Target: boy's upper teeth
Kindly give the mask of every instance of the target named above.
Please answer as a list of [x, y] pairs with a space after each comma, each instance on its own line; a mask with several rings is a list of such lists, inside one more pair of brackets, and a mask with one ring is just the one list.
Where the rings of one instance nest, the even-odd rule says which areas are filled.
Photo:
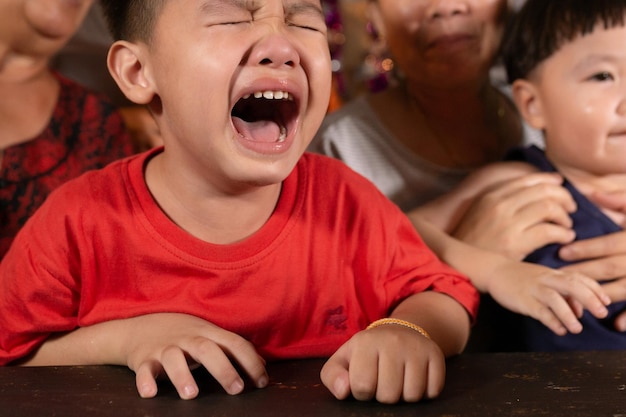
[[288, 92], [284, 91], [274, 91], [269, 90], [265, 91], [258, 91], [251, 94], [247, 94], [242, 98], [247, 99], [253, 96], [256, 98], [275, 99], [280, 100], [284, 99], [289, 100], [293, 100], [293, 98]]

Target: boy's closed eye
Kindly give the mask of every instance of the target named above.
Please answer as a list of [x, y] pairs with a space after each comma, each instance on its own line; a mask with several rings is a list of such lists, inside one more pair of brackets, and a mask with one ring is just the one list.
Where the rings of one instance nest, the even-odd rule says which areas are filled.
[[306, 2], [295, 3], [288, 6], [285, 20], [287, 25], [314, 31], [322, 33], [326, 33], [327, 28], [324, 14], [322, 10], [314, 4]]

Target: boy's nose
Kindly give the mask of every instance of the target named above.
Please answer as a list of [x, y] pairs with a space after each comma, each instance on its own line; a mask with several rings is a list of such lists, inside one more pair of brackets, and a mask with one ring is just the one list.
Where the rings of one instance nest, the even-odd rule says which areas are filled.
[[617, 113], [621, 116], [623, 117], [626, 116], [626, 94], [623, 94], [617, 108]]
[[300, 58], [296, 49], [292, 43], [287, 37], [287, 35], [281, 32], [273, 32], [268, 34], [254, 46], [249, 58], [251, 63], [279, 68], [283, 66], [294, 67], [300, 64]]
[[467, 13], [469, 10], [469, 6], [466, 0], [432, 0], [428, 10], [429, 17], [434, 18], [450, 17], [450, 16]]

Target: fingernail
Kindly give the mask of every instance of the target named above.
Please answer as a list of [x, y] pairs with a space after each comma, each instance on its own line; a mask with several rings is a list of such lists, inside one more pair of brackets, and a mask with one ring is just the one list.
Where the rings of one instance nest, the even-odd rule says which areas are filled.
[[188, 385], [183, 388], [183, 394], [185, 399], [195, 398], [195, 397], [198, 393], [198, 391], [196, 387], [192, 385]]
[[347, 395], [348, 387], [345, 380], [342, 378], [338, 378], [335, 382], [333, 387], [334, 389], [334, 395], [339, 398], [345, 398]]
[[243, 391], [244, 387], [243, 381], [241, 380], [236, 380], [230, 387], [229, 392], [231, 395], [235, 395], [240, 393]]
[[563, 246], [559, 251], [559, 257], [563, 259], [565, 259], [572, 256], [573, 254], [572, 250], [568, 247], [567, 246]]
[[151, 398], [155, 396], [156, 394], [156, 388], [153, 386], [149, 384], [145, 384], [141, 386], [139, 393], [142, 398]]
[[268, 376], [261, 376], [257, 381], [257, 385], [256, 383], [257, 388], [264, 388], [268, 385], [269, 381], [267, 377]]

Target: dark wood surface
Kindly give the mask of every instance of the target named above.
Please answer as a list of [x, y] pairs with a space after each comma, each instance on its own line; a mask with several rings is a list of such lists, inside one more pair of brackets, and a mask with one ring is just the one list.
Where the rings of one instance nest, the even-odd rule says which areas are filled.
[[374, 402], [340, 401], [334, 399], [319, 380], [319, 371], [323, 362], [314, 360], [268, 364], [271, 380], [270, 386], [261, 390], [250, 389], [238, 396], [227, 396], [205, 371], [196, 371], [202, 391], [198, 399], [187, 401], [180, 400], [169, 383], [163, 381], [157, 398], [147, 400], [138, 398], [134, 383], [134, 374], [126, 368], [109, 366], [83, 367], [54, 367], [36, 368], [0, 367], [0, 416], [58, 416], [62, 417], [81, 416], [132, 416], [149, 417], [172, 416], [192, 417], [201, 416], [297, 416], [394, 417], [417, 416], [425, 417], [506, 416], [626, 417], [626, 352], [610, 352], [562, 353], [554, 354], [532, 353], [465, 354], [449, 360], [446, 386], [441, 396], [435, 400], [412, 404], [383, 405]]

